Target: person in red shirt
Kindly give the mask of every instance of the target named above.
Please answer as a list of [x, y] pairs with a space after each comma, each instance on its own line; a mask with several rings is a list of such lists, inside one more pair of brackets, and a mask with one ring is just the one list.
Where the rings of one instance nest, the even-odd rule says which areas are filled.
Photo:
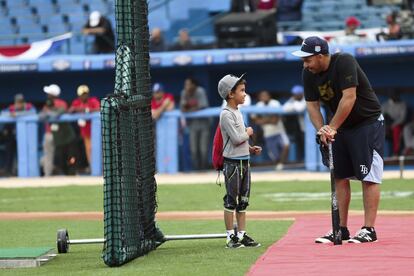
[[[80, 85], [77, 89], [78, 98], [73, 101], [69, 110], [70, 113], [83, 113], [96, 112], [100, 110], [100, 104], [99, 100], [95, 97], [90, 97], [89, 93], [90, 91], [88, 85]], [[82, 119], [78, 119], [78, 125], [80, 129], [80, 133], [82, 138], [84, 142], [85, 150], [88, 163], [91, 164], [91, 122]]]
[[23, 94], [16, 94], [14, 98], [15, 99], [14, 104], [9, 105], [9, 110], [10, 116], [15, 117], [19, 115], [23, 115], [32, 114], [36, 113], [36, 109], [34, 107], [32, 103], [28, 102], [25, 101]]
[[153, 88], [153, 96], [151, 101], [151, 105], [152, 117], [154, 120], [158, 120], [160, 116], [161, 116], [163, 112], [173, 110], [175, 107], [175, 103], [173, 95], [165, 92], [162, 84], [160, 83], [154, 83]]
[[[17, 169], [15, 164], [17, 159], [16, 152], [17, 152], [16, 145], [16, 128], [15, 124], [2, 124], [0, 127], [0, 145], [4, 148], [2, 158], [3, 161], [0, 168], [0, 175], [5, 176], [15, 176], [17, 172]], [[2, 115], [8, 115], [12, 117], [25, 116], [23, 115], [35, 114], [36, 110], [32, 104], [25, 101], [23, 94], [16, 94], [14, 97], [14, 103], [10, 105], [7, 109], [2, 111]]]

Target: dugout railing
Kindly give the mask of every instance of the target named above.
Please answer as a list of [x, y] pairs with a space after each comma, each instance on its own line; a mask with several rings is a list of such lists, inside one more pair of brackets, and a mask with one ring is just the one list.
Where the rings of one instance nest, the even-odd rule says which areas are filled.
[[[218, 118], [221, 108], [219, 107], [214, 107], [191, 113], [182, 113], [178, 110], [167, 112], [156, 122], [156, 148], [157, 172], [173, 174], [179, 172], [179, 127], [181, 118], [194, 118], [199, 117]], [[35, 177], [40, 176], [40, 166], [39, 162], [41, 152], [39, 152], [39, 124], [45, 123], [39, 120], [38, 115], [29, 115], [14, 118], [9, 116], [0, 116], [0, 124], [7, 123], [16, 124], [17, 158], [18, 172], [18, 177]], [[90, 113], [88, 114], [65, 114], [51, 121], [58, 122], [75, 122], [80, 119], [91, 120], [92, 130], [91, 136], [92, 146], [92, 150], [91, 175], [97, 176], [102, 175], [102, 150], [101, 119], [99, 113]], [[305, 170], [316, 171], [326, 170], [321, 163], [319, 151], [315, 141], [315, 131], [306, 113], [305, 116]], [[281, 109], [250, 106], [241, 109], [247, 123], [250, 114], [277, 114], [282, 116], [295, 113], [289, 112], [285, 112]]]

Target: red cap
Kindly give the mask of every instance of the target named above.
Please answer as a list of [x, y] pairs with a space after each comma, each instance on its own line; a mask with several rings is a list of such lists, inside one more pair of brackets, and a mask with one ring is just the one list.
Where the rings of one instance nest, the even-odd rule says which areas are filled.
[[346, 22], [346, 26], [360, 26], [360, 22], [356, 17], [352, 16], [351, 16], [347, 18], [345, 22]]

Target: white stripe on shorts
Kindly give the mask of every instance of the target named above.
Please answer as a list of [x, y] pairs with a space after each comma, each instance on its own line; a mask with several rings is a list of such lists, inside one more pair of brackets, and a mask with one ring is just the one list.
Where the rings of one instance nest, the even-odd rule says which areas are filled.
[[371, 169], [369, 174], [365, 176], [366, 177], [362, 180], [365, 181], [371, 182], [379, 184], [382, 182], [383, 170], [383, 160], [379, 154], [374, 150], [373, 151], [373, 160], [371, 165]]

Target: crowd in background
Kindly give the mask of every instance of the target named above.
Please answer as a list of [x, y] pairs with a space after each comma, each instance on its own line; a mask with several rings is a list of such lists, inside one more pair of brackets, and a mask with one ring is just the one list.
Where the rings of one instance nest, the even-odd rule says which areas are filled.
[[[74, 124], [70, 122], [56, 122], [60, 115], [67, 113], [85, 113], [96, 112], [100, 110], [100, 102], [96, 97], [90, 96], [90, 91], [88, 85], [80, 85], [76, 90], [77, 97], [69, 104], [60, 98], [61, 90], [57, 84], [51, 84], [43, 87], [43, 91], [45, 95], [45, 102], [38, 112], [33, 104], [25, 100], [24, 95], [20, 94], [16, 94], [14, 98], [14, 103], [2, 111], [2, 116], [8, 116], [15, 117], [33, 114], [37, 113], [42, 124], [43, 134], [41, 138], [42, 152], [40, 163], [42, 171], [42, 175], [47, 176], [63, 174], [67, 175], [71, 175], [90, 172], [91, 152], [91, 122], [86, 120], [80, 119]], [[0, 124], [1, 131], [0, 138], [0, 147], [4, 153], [1, 159], [0, 175], [16, 175], [17, 171], [16, 138], [16, 129], [15, 124]], [[39, 137], [32, 137], [29, 139], [36, 139]]]
[[[303, 86], [297, 85], [291, 89], [291, 95], [283, 105], [277, 100], [273, 98], [269, 91], [263, 90], [258, 93], [255, 105], [259, 107], [270, 107], [288, 112], [297, 112], [301, 114], [295, 114], [283, 116], [277, 115], [262, 115], [260, 114], [252, 115], [250, 119], [255, 128], [255, 134], [251, 142], [257, 145], [261, 145], [266, 151], [268, 163], [273, 164], [277, 170], [282, 170], [287, 161], [290, 145], [292, 141], [296, 144], [296, 151], [295, 162], [303, 162], [304, 154], [304, 121], [303, 114], [306, 106], [303, 94]], [[211, 167], [209, 162], [211, 142], [211, 131], [213, 123], [211, 118], [198, 118], [184, 119], [180, 120], [182, 134], [188, 134], [189, 138], [189, 146], [191, 158], [191, 162], [194, 170], [205, 170]], [[183, 89], [180, 96], [178, 108], [184, 113], [197, 111], [209, 107], [208, 97], [204, 88], [198, 84], [197, 80], [188, 77], [184, 82]], [[151, 105], [153, 118], [156, 120], [162, 116], [163, 112], [172, 110], [175, 106], [175, 101], [173, 95], [165, 91], [164, 86], [159, 83], [154, 83], [153, 88], [153, 97]], [[248, 96], [243, 106], [248, 106], [252, 104], [251, 96]], [[223, 102], [224, 107], [227, 102]]]
[[[76, 123], [66, 122], [53, 122], [61, 115], [67, 113], [86, 113], [99, 111], [100, 103], [98, 99], [90, 95], [90, 88], [86, 85], [80, 85], [76, 92], [77, 97], [69, 104], [60, 98], [61, 90], [57, 84], [44, 85], [45, 102], [38, 111], [32, 103], [25, 101], [24, 94], [15, 94], [14, 103], [2, 111], [2, 116], [9, 116], [14, 117], [34, 114], [38, 114], [41, 123], [41, 156], [40, 163], [43, 176], [66, 174], [70, 175], [77, 174], [90, 173], [91, 151], [91, 122], [80, 118]], [[249, 119], [255, 131], [250, 143], [262, 146], [264, 150], [264, 157], [259, 163], [265, 165], [272, 165], [277, 170], [283, 170], [288, 163], [297, 164], [304, 163], [304, 143], [305, 126], [303, 113], [306, 107], [302, 85], [294, 85], [291, 90], [289, 97], [277, 98], [267, 90], [258, 91], [248, 96], [243, 106], [255, 105], [259, 107], [269, 107], [282, 110], [288, 114], [281, 115], [270, 114], [252, 114]], [[386, 124], [386, 138], [390, 146], [389, 156], [410, 155], [414, 154], [414, 113], [400, 97], [400, 91], [390, 91], [388, 100], [384, 101], [382, 106]], [[178, 109], [183, 113], [197, 111], [210, 107], [206, 91], [193, 77], [188, 77], [184, 82], [179, 98], [175, 98], [162, 83], [156, 82], [152, 85], [153, 97], [151, 103], [152, 117], [155, 122], [166, 112]], [[180, 121], [180, 135], [189, 139], [185, 146], [192, 165], [192, 170], [206, 170], [211, 168], [210, 161], [210, 156], [214, 118], [195, 118], [187, 119], [183, 117]], [[0, 124], [0, 149], [3, 153], [0, 162], [0, 175], [16, 175], [17, 170], [16, 141], [16, 132], [14, 124]], [[296, 145], [294, 160], [287, 161], [292, 144]], [[227, 104], [224, 100], [222, 107]], [[288, 112], [297, 112], [292, 115]]]

